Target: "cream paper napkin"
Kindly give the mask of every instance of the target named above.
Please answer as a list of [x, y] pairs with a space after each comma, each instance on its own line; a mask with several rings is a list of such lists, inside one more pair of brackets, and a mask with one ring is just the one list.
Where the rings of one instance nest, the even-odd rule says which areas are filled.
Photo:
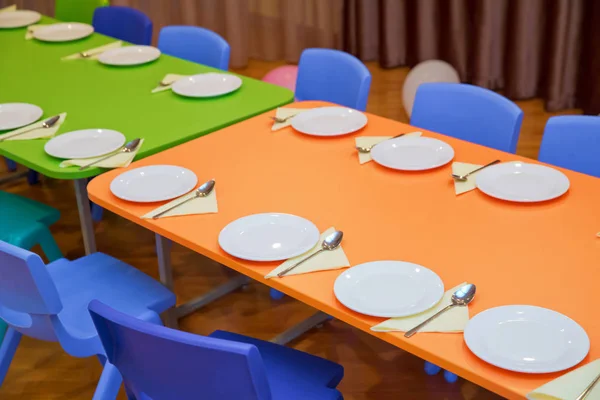
[[[394, 136], [367, 136], [365, 137], [359, 137], [355, 138], [355, 145], [358, 147], [371, 147], [381, 142], [392, 138]], [[359, 159], [359, 163], [362, 164], [366, 163], [372, 160], [370, 153], [361, 153], [357, 151]], [[406, 133], [403, 137], [420, 137], [423, 133], [419, 131], [417, 132]]]
[[[337, 269], [350, 266], [349, 261], [341, 245], [337, 249], [329, 251], [324, 251], [290, 271], [284, 276], [287, 276], [312, 272]], [[333, 226], [322, 233], [318, 242], [312, 249], [303, 254], [287, 260], [265, 276], [265, 279], [276, 277], [279, 272], [298, 262], [321, 249], [321, 244], [326, 237], [336, 230]]]
[[15, 11], [17, 10], [17, 8], [16, 4], [13, 4], [13, 5], [5, 7], [0, 9], [0, 12]]
[[[116, 41], [105, 45], [90, 49], [60, 58], [63, 60], [88, 59], [96, 59], [104, 52], [111, 49], [118, 48], [122, 47], [123, 43], [122, 41]], [[88, 53], [93, 54], [88, 57], [82, 57], [81, 53]]]
[[[290, 116], [294, 116], [308, 109], [285, 108], [277, 108], [275, 116], [279, 118], [285, 118]], [[272, 131], [276, 131], [291, 125], [293, 117], [289, 119], [282, 123], [274, 122], [272, 127]]]
[[[600, 359], [596, 360], [570, 372], [544, 385], [528, 394], [526, 399], [533, 400], [572, 400], [577, 398], [595, 378], [600, 372]], [[600, 400], [600, 383], [598, 383], [585, 400]]]
[[169, 208], [187, 201], [186, 203], [164, 214], [158, 218], [163, 218], [176, 216], [213, 213], [217, 213], [218, 209], [216, 193], [216, 188], [214, 188], [212, 192], [207, 197], [199, 197], [189, 201], [187, 200], [195, 196], [195, 190], [155, 209], [148, 213], [142, 216], [142, 219], [150, 219], [155, 215]]
[[[461, 182], [453, 178], [455, 190], [456, 196], [472, 190], [476, 188], [476, 174], [473, 174], [467, 177], [467, 181]], [[453, 162], [452, 167], [452, 174], [463, 175], [468, 173], [482, 166], [482, 165], [473, 164], [457, 162]]]
[[41, 28], [41, 27], [50, 26], [47, 24], [34, 24], [36, 25], [31, 25], [27, 27], [27, 32], [26, 30], [25, 38], [26, 40], [30, 40], [33, 39], [33, 34], [35, 30]]
[[[143, 146], [144, 139], [141, 139], [140, 142], [135, 150], [127, 153], [119, 151], [115, 152], [113, 156], [92, 166], [94, 167], [111, 168], [128, 167], [135, 157], [140, 148]], [[74, 159], [66, 160], [60, 163], [59, 167], [63, 168], [71, 166], [83, 166], [107, 156], [105, 155], [102, 156], [82, 159]]]
[[189, 75], [182, 75], [174, 74], [168, 73], [170, 74], [165, 75], [165, 77], [160, 81], [169, 86], [162, 86], [160, 85], [155, 88], [151, 91], [151, 93], [155, 93], [160, 92], [171, 89], [172, 84], [176, 81], [181, 78], [187, 77]]
[[[59, 120], [50, 128], [42, 128], [42, 125], [49, 117], [24, 127], [11, 131], [5, 133], [0, 135], [0, 139], [5, 138], [4, 140], [8, 141], [15, 140], [26, 140], [48, 138], [54, 136], [66, 118], [67, 114], [66, 112], [60, 114]], [[19, 133], [32, 128], [36, 128], [26, 133], [20, 134]]]
[[[411, 316], [396, 318], [392, 318], [372, 327], [371, 330], [379, 332], [383, 332], [398, 331], [405, 332], [413, 328], [451, 303], [451, 297], [460, 287], [468, 283], [464, 282], [445, 292], [443, 297], [437, 305], [423, 312]], [[468, 307], [456, 306], [441, 315], [422, 328], [419, 332], [447, 332], [452, 333], [463, 332], [469, 320], [469, 314]]]

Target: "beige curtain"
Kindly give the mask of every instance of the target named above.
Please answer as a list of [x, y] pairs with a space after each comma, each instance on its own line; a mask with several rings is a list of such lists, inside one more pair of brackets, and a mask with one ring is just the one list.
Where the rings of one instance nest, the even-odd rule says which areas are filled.
[[54, 8], [55, 0], [0, 0], [0, 8], [2, 8], [16, 4], [19, 9], [28, 9], [37, 11], [45, 15], [52, 16], [54, 15]]
[[551, 111], [581, 106], [591, 113], [600, 111], [592, 107], [592, 97], [599, 103], [600, 91], [594, 96], [589, 89], [581, 86], [582, 80], [598, 89], [599, 81], [599, 17], [600, 1], [596, 0], [346, 0], [344, 23], [345, 49], [364, 60], [378, 60], [383, 67], [410, 65], [429, 59], [444, 59], [457, 69], [462, 80], [495, 90], [502, 90], [509, 98], [518, 99], [540, 96], [545, 98], [547, 108]]

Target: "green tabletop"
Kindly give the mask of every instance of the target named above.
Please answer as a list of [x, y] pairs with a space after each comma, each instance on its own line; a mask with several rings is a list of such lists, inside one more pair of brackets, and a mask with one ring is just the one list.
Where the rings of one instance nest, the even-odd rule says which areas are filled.
[[[102, 128], [118, 130], [128, 138], [143, 137], [145, 141], [136, 158], [140, 159], [293, 101], [293, 93], [287, 89], [242, 76], [243, 84], [238, 91], [221, 97], [202, 99], [181, 97], [170, 91], [149, 93], [167, 73], [190, 75], [215, 70], [208, 67], [172, 57], [163, 54], [157, 61], [142, 66], [126, 67], [110, 67], [93, 60], [79, 60], [61, 61], [61, 57], [112, 42], [116, 39], [97, 34], [78, 41], [62, 43], [46, 43], [35, 40], [24, 40], [25, 28], [19, 29], [0, 29], [0, 103], [25, 102], [40, 106], [44, 111], [44, 118], [66, 111], [67, 117], [57, 134], [88, 128]], [[50, 177], [61, 179], [77, 179], [98, 175], [105, 170], [96, 168], [80, 171], [75, 167], [59, 168], [60, 160], [47, 155], [43, 148], [47, 140], [0, 142], [0, 154]], [[40, 23], [54, 23], [53, 19], [44, 17]]]

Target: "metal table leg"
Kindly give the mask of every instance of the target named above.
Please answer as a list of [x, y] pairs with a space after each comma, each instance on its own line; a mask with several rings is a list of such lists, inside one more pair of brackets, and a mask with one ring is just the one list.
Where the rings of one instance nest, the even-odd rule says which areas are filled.
[[[156, 252], [158, 261], [159, 273], [159, 277], [162, 284], [166, 286], [169, 290], [173, 291], [173, 279], [171, 262], [170, 251], [170, 244], [169, 240], [156, 233], [155, 238]], [[175, 329], [179, 328], [178, 327], [176, 312], [176, 306], [164, 312], [162, 316], [164, 321], [165, 326]]]
[[90, 206], [87, 190], [87, 179], [78, 179], [74, 181], [77, 203], [85, 251], [86, 255], [92, 254], [97, 251], [96, 246], [93, 223], [91, 215]]
[[281, 345], [285, 345], [298, 337], [302, 335], [311, 329], [323, 323], [331, 318], [328, 314], [318, 311], [317, 313], [295, 325], [284, 332], [271, 339], [270, 342], [276, 343]]

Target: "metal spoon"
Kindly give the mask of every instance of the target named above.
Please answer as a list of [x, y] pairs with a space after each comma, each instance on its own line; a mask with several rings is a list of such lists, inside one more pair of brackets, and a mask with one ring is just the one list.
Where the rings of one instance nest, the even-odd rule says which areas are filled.
[[80, 167], [79, 170], [84, 170], [100, 162], [117, 155], [121, 153], [128, 153], [134, 151], [138, 146], [141, 139], [137, 138], [129, 142], [122, 148], [115, 153], [112, 153], [104, 157], [86, 165]]
[[466, 181], [469, 176], [483, 169], [498, 163], [501, 161], [499, 160], [494, 160], [494, 161], [476, 169], [467, 173], [468, 174], [460, 175], [452, 174], [452, 178], [456, 179], [455, 180], [463, 182]]
[[213, 190], [215, 186], [215, 181], [214, 179], [204, 183], [195, 191], [193, 196], [180, 203], [175, 205], [153, 216], [152, 219], [157, 219], [161, 216], [174, 209], [190, 201], [199, 197], [205, 197], [209, 195]]
[[456, 306], [467, 306], [473, 299], [475, 295], [476, 290], [476, 286], [473, 284], [466, 284], [461, 287], [453, 294], [451, 299], [452, 303], [447, 306], [436, 313], [429, 318], [405, 333], [404, 337], [409, 338], [412, 336], [423, 327], [443, 313], [452, 308]]
[[[357, 151], [364, 154], [368, 154], [376, 144], [375, 145], [368, 147], [356, 146]], [[406, 135], [406, 133], [402, 133], [391, 138], [383, 140], [384, 141], [385, 141], [401, 137], [405, 135]], [[382, 142], [377, 143], [378, 144]]]
[[282, 271], [277, 274], [278, 278], [283, 276], [301, 264], [315, 256], [320, 253], [324, 251], [329, 251], [334, 250], [339, 247], [343, 238], [343, 231], [335, 231], [327, 236], [321, 245], [321, 249], [291, 266]]
[[595, 378], [584, 390], [575, 400], [583, 400], [587, 398], [592, 391], [593, 389], [600, 380], [600, 374], [598, 374]]
[[271, 119], [277, 123], [284, 123], [290, 119], [296, 116], [298, 114], [294, 114], [286, 117], [271, 117]]
[[172, 82], [168, 83], [161, 80], [160, 82], [159, 80], [159, 86], [164, 87], [166, 87], [171, 85], [175, 82]]
[[60, 115], [59, 115], [51, 117], [43, 122], [41, 127], [33, 127], [26, 130], [10, 136], [6, 137], [0, 139], [0, 142], [13, 137], [38, 129], [46, 129], [51, 127], [55, 125], [58, 120], [60, 119]]

